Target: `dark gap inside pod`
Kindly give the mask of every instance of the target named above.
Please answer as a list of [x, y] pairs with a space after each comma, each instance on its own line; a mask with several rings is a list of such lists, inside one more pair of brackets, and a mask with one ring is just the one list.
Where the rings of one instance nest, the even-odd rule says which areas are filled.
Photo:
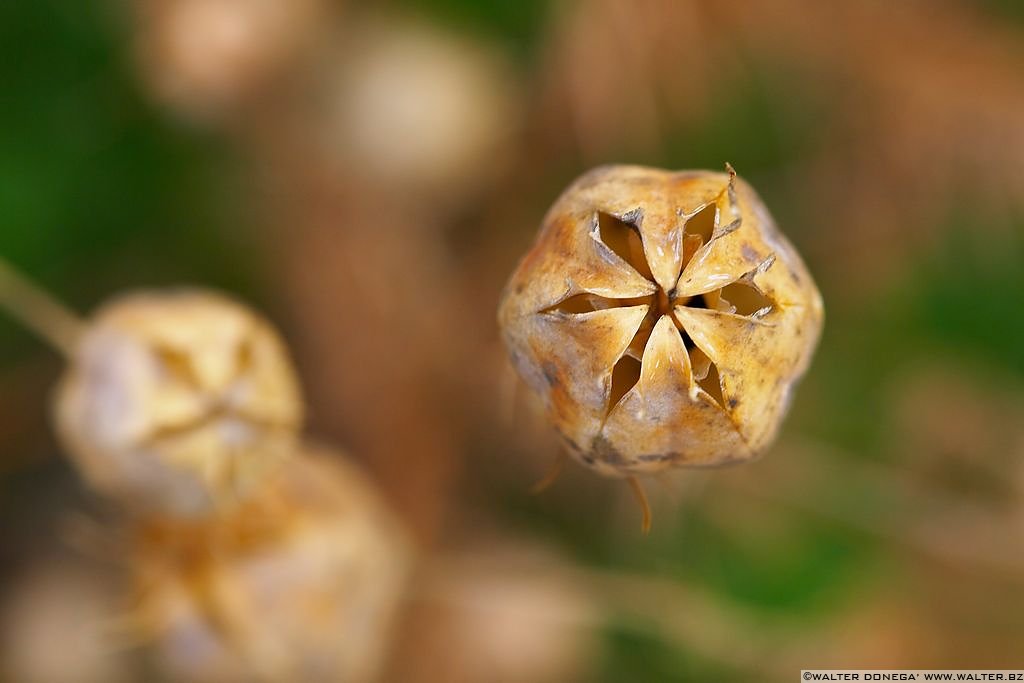
[[236, 350], [236, 373], [240, 376], [252, 370], [255, 360], [255, 352], [254, 343], [250, 338], [241, 342]]
[[772, 302], [754, 286], [746, 282], [735, 282], [722, 288], [721, 297], [736, 309], [735, 313], [742, 316], [749, 316], [761, 310], [772, 306]]
[[719, 406], [724, 408], [725, 403], [721, 385], [720, 375], [714, 362], [710, 362], [709, 369], [707, 375], [702, 379], [697, 380], [699, 386], [711, 396], [711, 397]]
[[701, 209], [686, 222], [684, 229], [684, 235], [699, 235], [702, 239], [702, 244], [706, 244], [711, 241], [715, 226], [715, 220], [717, 208], [715, 203], [712, 202]]
[[686, 307], [696, 309], [708, 309], [709, 307], [705, 298], [705, 295], [701, 294], [693, 297], [687, 302]]
[[598, 310], [592, 295], [586, 293], [582, 293], [569, 297], [558, 303], [543, 310], [544, 313], [553, 312], [559, 312], [569, 314], [577, 314], [586, 313]]
[[[694, 342], [675, 316], [674, 311], [670, 312], [673, 320], [684, 342], [684, 347], [689, 351], [695, 347]], [[709, 308], [704, 295], [696, 295], [688, 300], [685, 305], [686, 308], [699, 309], [705, 309]]]
[[188, 353], [172, 348], [157, 348], [158, 358], [168, 376], [190, 387], [197, 388], [201, 383], [191, 358]]
[[633, 306], [648, 302], [649, 297], [643, 297], [622, 299], [606, 298], [595, 294], [583, 292], [569, 297], [553, 305], [541, 310], [540, 313], [547, 313], [556, 312], [568, 314], [578, 314], [611, 309], [612, 308]]
[[652, 276], [643, 248], [643, 244], [637, 227], [604, 212], [598, 212], [599, 231], [602, 242], [615, 253], [644, 277], [651, 280]]
[[639, 381], [641, 374], [641, 362], [632, 356], [624, 355], [616, 363], [612, 370], [611, 386], [608, 405], [609, 412]]

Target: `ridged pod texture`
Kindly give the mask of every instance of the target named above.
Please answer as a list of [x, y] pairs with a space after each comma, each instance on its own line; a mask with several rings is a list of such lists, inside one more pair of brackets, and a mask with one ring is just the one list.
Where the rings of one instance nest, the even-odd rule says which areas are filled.
[[745, 461], [760, 455], [772, 442], [786, 413], [794, 384], [806, 370], [822, 328], [823, 306], [819, 292], [798, 253], [778, 230], [756, 192], [733, 172], [668, 171], [632, 166], [607, 166], [590, 171], [571, 185], [549, 210], [536, 241], [507, 284], [499, 309], [499, 324], [514, 366], [530, 388], [542, 397], [552, 420], [573, 458], [607, 476], [631, 476], [677, 466], [715, 466]]
[[56, 423], [66, 451], [92, 487], [121, 501], [167, 514], [189, 516], [202, 515], [239, 498], [294, 449], [304, 412], [299, 387], [285, 346], [274, 329], [247, 308], [222, 296], [197, 289], [140, 293], [122, 297], [101, 308], [90, 321], [74, 353], [56, 396]]

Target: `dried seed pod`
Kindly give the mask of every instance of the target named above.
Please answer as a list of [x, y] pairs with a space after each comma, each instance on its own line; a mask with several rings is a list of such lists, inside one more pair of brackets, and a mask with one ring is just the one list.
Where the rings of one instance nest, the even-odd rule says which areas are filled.
[[128, 555], [135, 588], [133, 623], [143, 639], [152, 643], [159, 666], [171, 680], [208, 681], [373, 681], [382, 662], [413, 556], [403, 531], [374, 488], [358, 469], [333, 454], [306, 447], [268, 479], [260, 491], [226, 515], [194, 522], [157, 519], [137, 525]]
[[608, 476], [630, 476], [676, 466], [705, 466], [741, 462], [757, 456], [771, 443], [786, 412], [793, 384], [804, 373], [819, 335], [823, 316], [821, 297], [801, 259], [777, 229], [757, 194], [733, 172], [671, 172], [630, 166], [596, 168], [576, 181], [550, 209], [536, 242], [511, 278], [500, 305], [499, 320], [513, 363], [528, 385], [544, 398], [551, 418], [575, 459]]
[[216, 505], [233, 500], [294, 448], [303, 413], [298, 384], [284, 345], [270, 325], [243, 306], [219, 295], [195, 290], [135, 294], [118, 299], [101, 309], [85, 330], [73, 352], [56, 399], [57, 425], [66, 449], [91, 485], [101, 492], [169, 514], [204, 514]]
[[0, 680], [24, 683], [124, 683], [139, 680], [131, 662], [112, 645], [108, 626], [116, 611], [115, 578], [101, 573], [93, 566], [72, 555], [61, 554], [34, 561], [25, 568], [24, 574], [6, 587], [0, 610]]

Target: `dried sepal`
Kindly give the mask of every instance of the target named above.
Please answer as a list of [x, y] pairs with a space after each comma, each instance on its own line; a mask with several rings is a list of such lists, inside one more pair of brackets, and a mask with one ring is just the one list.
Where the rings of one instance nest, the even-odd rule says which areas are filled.
[[804, 372], [821, 330], [821, 298], [803, 262], [778, 230], [755, 192], [728, 167], [726, 174], [696, 171], [674, 173], [638, 167], [615, 166], [596, 169], [577, 180], [550, 209], [536, 242], [511, 279], [500, 306], [499, 320], [513, 363], [529, 386], [544, 398], [554, 424], [576, 459], [606, 475], [625, 476], [676, 466], [720, 465], [755, 458], [770, 444], [785, 413], [792, 385]]
[[213, 508], [238, 499], [293, 449], [304, 413], [297, 380], [283, 342], [270, 325], [247, 308], [223, 296], [196, 290], [132, 294], [104, 306], [89, 322], [74, 351], [56, 398], [57, 426], [67, 452], [93, 488], [123, 501], [175, 515], [205, 514]]

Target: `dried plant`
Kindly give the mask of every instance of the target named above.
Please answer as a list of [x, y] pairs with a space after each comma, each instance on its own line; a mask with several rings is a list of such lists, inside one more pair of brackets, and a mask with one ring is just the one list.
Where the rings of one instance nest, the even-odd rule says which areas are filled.
[[81, 321], [13, 271], [3, 267], [5, 302], [19, 312], [30, 302], [43, 302], [51, 314], [27, 320], [69, 354], [70, 367], [57, 398], [59, 424], [74, 462], [92, 488], [126, 505], [128, 535], [110, 542], [136, 586], [132, 610], [122, 624], [127, 636], [156, 650], [157, 671], [171, 680], [373, 680], [379, 670], [413, 556], [403, 529], [370, 481], [342, 457], [311, 445], [299, 445], [302, 409], [298, 385], [282, 341], [266, 322], [235, 301], [199, 290], [139, 293], [114, 300], [88, 322]]
[[365, 476], [337, 454], [307, 445], [244, 504], [217, 519], [193, 522], [158, 517], [138, 521], [126, 553], [136, 595], [128, 624], [156, 649], [161, 668], [173, 680], [219, 681], [374, 680], [387, 650], [389, 635], [410, 566], [411, 553], [403, 530]]
[[788, 407], [791, 386], [805, 371], [821, 330], [821, 297], [798, 255], [779, 232], [752, 189], [733, 175], [698, 172], [670, 173], [638, 167], [610, 167], [594, 170], [575, 182], [549, 212], [536, 243], [510, 280], [498, 315], [513, 363], [529, 386], [544, 398], [552, 420], [573, 457], [604, 475], [630, 477], [676, 466], [706, 466], [745, 461], [760, 454], [774, 437]]
[[92, 318], [78, 340], [56, 400], [57, 424], [68, 453], [95, 489], [138, 506], [161, 509], [164, 514], [201, 516], [242, 496], [292, 452], [304, 414], [298, 384], [282, 340], [266, 322], [235, 301], [207, 292], [195, 290], [131, 294], [107, 304]]

